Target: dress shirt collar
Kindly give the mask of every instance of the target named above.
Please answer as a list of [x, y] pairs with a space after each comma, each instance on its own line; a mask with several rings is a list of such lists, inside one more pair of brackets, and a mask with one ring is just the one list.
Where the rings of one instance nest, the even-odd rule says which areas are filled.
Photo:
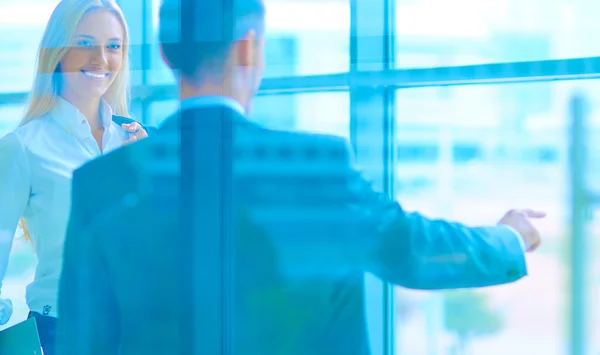
[[[86, 118], [77, 108], [62, 98], [58, 97], [57, 105], [52, 109], [50, 113], [53, 119], [63, 128], [70, 133], [73, 132], [87, 133], [90, 129]], [[111, 125], [113, 113], [111, 108], [105, 100], [101, 99], [99, 117], [101, 120], [103, 126], [107, 131]]]
[[184, 110], [192, 108], [196, 108], [204, 106], [225, 106], [239, 113], [240, 115], [245, 117], [245, 111], [241, 104], [235, 100], [229, 97], [223, 96], [213, 95], [215, 96], [198, 96], [189, 98], [182, 100], [180, 106], [180, 110]]

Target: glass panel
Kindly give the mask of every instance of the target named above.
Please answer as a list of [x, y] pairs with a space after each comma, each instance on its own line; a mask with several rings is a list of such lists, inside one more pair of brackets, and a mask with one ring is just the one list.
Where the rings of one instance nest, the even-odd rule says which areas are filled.
[[152, 32], [150, 38], [150, 69], [149, 76], [150, 84], [175, 84], [175, 78], [172, 73], [163, 60], [160, 53], [158, 37], [159, 25], [159, 11], [162, 1], [163, 0], [152, 0]]
[[[330, 73], [344, 72], [349, 70], [350, 5], [348, 0], [321, 1], [309, 0], [265, 0], [267, 11], [266, 19], [267, 23], [265, 77], [325, 74]], [[151, 77], [152, 83], [159, 84], [174, 83], [174, 78], [162, 61], [158, 47], [158, 11], [161, 0], [153, 0], [153, 18], [152, 73]]]
[[1, 0], [0, 5], [0, 54], [0, 79], [0, 92], [16, 92], [29, 90], [32, 84], [37, 54], [42, 35], [49, 17], [59, 1], [55, 0]]
[[143, 119], [147, 119], [147, 117], [144, 117], [142, 101], [138, 100], [135, 100], [131, 102], [130, 107], [130, 117], [135, 120], [145, 125], [146, 125], [150, 124]]
[[[491, 86], [476, 86], [410, 89], [397, 91], [397, 159], [395, 169], [397, 198], [405, 209], [420, 212], [432, 217], [458, 221], [472, 225], [494, 225], [511, 208], [531, 208], [545, 210], [549, 215], [544, 219], [534, 221], [544, 237], [544, 242], [538, 251], [527, 256], [529, 276], [513, 284], [474, 290], [443, 292], [412, 291], [401, 288], [396, 289], [396, 346], [398, 354], [548, 354], [565, 354], [568, 344], [570, 286], [568, 248], [570, 239], [568, 159], [569, 101], [574, 92], [583, 91], [591, 104], [588, 129], [591, 141], [596, 143], [600, 129], [599, 81], [582, 82], [532, 83]], [[598, 283], [591, 273], [586, 281], [591, 330], [600, 327], [600, 307], [594, 307], [592, 301], [598, 293]], [[589, 178], [590, 182], [598, 181], [597, 143], [586, 146], [593, 155]], [[586, 265], [597, 275], [599, 263], [590, 257], [597, 254], [595, 243]], [[589, 336], [588, 340], [596, 352], [600, 351], [600, 343]], [[598, 228], [597, 218], [591, 227]]]
[[350, 130], [349, 120], [350, 114], [349, 94], [345, 92], [322, 92], [316, 93], [291, 94], [266, 96], [258, 96], [254, 100], [250, 118], [254, 121], [269, 128], [305, 131], [337, 135], [348, 138]]
[[148, 119], [145, 118], [144, 122], [149, 125], [154, 126], [158, 126], [168, 117], [172, 114], [175, 113], [179, 105], [178, 100], [168, 100], [164, 101], [152, 102], [149, 107], [149, 112]]
[[16, 128], [18, 124], [23, 116], [24, 112], [24, 105], [17, 105], [13, 104], [9, 105], [0, 105], [0, 137], [2, 137]]
[[595, 44], [596, 34], [600, 29], [596, 15], [600, 9], [600, 3], [589, 1], [570, 1], [558, 0], [548, 1], [530, 0], [520, 1], [516, 0], [486, 1], [465, 0], [449, 2], [441, 0], [396, 0], [396, 66], [400, 68], [464, 65], [511, 61], [558, 59], [600, 55], [600, 48]]

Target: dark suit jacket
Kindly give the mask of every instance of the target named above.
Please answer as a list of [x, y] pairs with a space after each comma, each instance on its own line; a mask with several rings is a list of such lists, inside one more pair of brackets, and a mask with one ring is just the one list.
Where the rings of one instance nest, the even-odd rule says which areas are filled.
[[[182, 195], [179, 176], [178, 134], [180, 125], [193, 128], [200, 123], [230, 120], [233, 127], [233, 194], [236, 201], [234, 230], [235, 250], [235, 354], [369, 354], [364, 307], [363, 274], [367, 271], [395, 284], [418, 289], [434, 289], [483, 286], [513, 282], [526, 274], [523, 252], [515, 235], [504, 227], [472, 228], [405, 212], [398, 203], [371, 188], [354, 167], [351, 152], [343, 139], [331, 136], [270, 130], [249, 122], [227, 107], [213, 106], [187, 110], [172, 117], [151, 137], [113, 152], [87, 164], [73, 174], [72, 212], [65, 244], [59, 303], [58, 353], [62, 355], [113, 354], [148, 354], [185, 354], [181, 334], [203, 331], [192, 327], [193, 320], [203, 315], [180, 306], [192, 291], [182, 286], [190, 284], [189, 260], [181, 260], [192, 244], [189, 235], [180, 232], [188, 221], [182, 220], [179, 208]], [[210, 285], [195, 284], [194, 302], [203, 302], [202, 289]], [[215, 166], [198, 166], [199, 176]], [[198, 210], [198, 216], [211, 211]]]

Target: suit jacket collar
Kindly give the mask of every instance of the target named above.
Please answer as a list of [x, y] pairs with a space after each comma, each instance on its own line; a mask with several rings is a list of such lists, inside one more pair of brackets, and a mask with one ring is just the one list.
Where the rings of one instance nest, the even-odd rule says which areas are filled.
[[188, 98], [181, 101], [180, 106], [180, 110], [184, 110], [194, 108], [204, 107], [209, 106], [226, 106], [238, 112], [240, 115], [245, 116], [246, 112], [240, 103], [229, 97], [216, 95], [210, 96], [200, 96]]
[[203, 120], [203, 111], [207, 113], [218, 109], [223, 110], [230, 119], [232, 119], [234, 125], [259, 128], [259, 125], [250, 121], [234, 106], [218, 101], [210, 102], [206, 101], [200, 104], [201, 101], [197, 101], [193, 104], [189, 104], [181, 105], [181, 109], [170, 116], [171, 117], [166, 118], [160, 128], [160, 130], [165, 131], [178, 130], [180, 119], [183, 113], [186, 113], [191, 111], [195, 111], [196, 115], [195, 119]]

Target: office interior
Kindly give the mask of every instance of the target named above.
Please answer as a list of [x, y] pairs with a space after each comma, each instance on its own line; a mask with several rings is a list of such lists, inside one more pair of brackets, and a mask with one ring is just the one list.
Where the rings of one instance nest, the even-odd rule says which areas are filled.
[[[528, 256], [529, 275], [517, 283], [474, 290], [418, 291], [397, 288], [368, 274], [366, 280], [366, 308], [371, 346], [374, 355], [411, 354], [443, 355], [473, 354], [502, 355], [506, 354], [583, 355], [600, 353], [600, 308], [595, 301], [600, 294], [600, 262], [595, 259], [600, 218], [596, 204], [600, 199], [600, 144], [600, 47], [598, 43], [600, 3], [582, 0], [499, 0], [495, 1], [391, 0], [267, 0], [267, 32], [265, 77], [249, 118], [270, 127], [328, 133], [343, 136], [351, 142], [359, 165], [376, 186], [401, 202], [405, 209], [419, 211], [431, 217], [456, 220], [471, 225], [494, 224], [510, 208], [530, 207], [545, 210], [549, 217], [536, 222], [545, 238], [539, 252]], [[46, 23], [58, 0], [0, 0], [0, 137], [15, 128], [23, 113], [23, 106], [33, 78], [37, 48]], [[157, 125], [178, 107], [175, 78], [160, 58], [157, 35], [159, 0], [120, 0], [131, 34], [133, 117], [147, 125]], [[5, 328], [26, 319], [25, 286], [32, 280], [36, 261], [31, 245], [19, 239], [14, 244], [1, 294], [13, 300], [15, 313]]]

